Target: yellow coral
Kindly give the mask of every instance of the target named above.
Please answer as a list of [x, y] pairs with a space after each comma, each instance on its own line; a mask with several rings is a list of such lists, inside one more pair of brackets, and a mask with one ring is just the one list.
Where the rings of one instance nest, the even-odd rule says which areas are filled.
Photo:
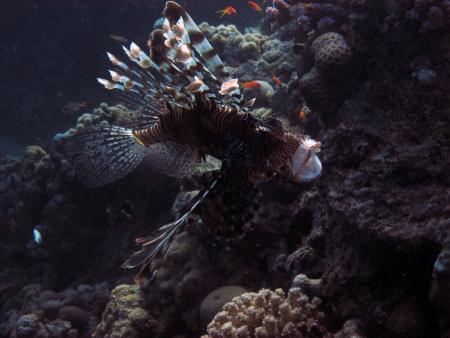
[[146, 303], [145, 296], [138, 285], [120, 285], [112, 291], [109, 302], [103, 314], [102, 319], [92, 336], [95, 337], [128, 337], [151, 336], [156, 324], [154, 320], [145, 308]]

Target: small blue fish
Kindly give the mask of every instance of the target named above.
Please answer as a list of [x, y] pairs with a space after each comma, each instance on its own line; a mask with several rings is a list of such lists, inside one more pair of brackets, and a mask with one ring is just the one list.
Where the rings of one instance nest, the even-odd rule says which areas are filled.
[[38, 244], [41, 244], [42, 243], [42, 239], [43, 239], [41, 234], [35, 227], [33, 230], [33, 241]]

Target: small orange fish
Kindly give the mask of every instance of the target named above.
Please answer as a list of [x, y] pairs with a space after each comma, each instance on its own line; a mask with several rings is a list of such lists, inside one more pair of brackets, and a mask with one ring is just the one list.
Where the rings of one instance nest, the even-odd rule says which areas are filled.
[[250, 8], [258, 12], [261, 12], [262, 10], [261, 6], [257, 3], [254, 1], [248, 1], [247, 3]]
[[261, 86], [260, 82], [258, 81], [250, 81], [242, 83], [242, 87], [248, 89], [253, 89], [260, 88]]
[[272, 75], [272, 79], [274, 82], [276, 86], [280, 87], [283, 83], [279, 78], [274, 75]]
[[228, 6], [222, 10], [216, 11], [220, 14], [220, 18], [222, 18], [226, 15], [237, 15], [237, 11], [234, 7], [230, 6]]
[[298, 113], [298, 116], [300, 120], [304, 121], [306, 118], [306, 114], [304, 110], [300, 110]]
[[219, 92], [222, 95], [226, 95], [230, 94], [234, 90], [239, 88], [238, 80], [237, 78], [235, 79], [231, 79], [223, 83], [222, 82], [221, 88]]

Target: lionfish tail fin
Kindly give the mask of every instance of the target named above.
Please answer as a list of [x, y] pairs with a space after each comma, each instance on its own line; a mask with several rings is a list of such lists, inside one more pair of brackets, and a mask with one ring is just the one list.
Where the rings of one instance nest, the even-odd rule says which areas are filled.
[[131, 129], [116, 126], [104, 125], [100, 125], [87, 128], [76, 135], [72, 137], [68, 145], [68, 153], [75, 167], [76, 173], [81, 182], [90, 187], [102, 186], [122, 178], [132, 172], [141, 162], [146, 153], [146, 147], [140, 144], [134, 136]]

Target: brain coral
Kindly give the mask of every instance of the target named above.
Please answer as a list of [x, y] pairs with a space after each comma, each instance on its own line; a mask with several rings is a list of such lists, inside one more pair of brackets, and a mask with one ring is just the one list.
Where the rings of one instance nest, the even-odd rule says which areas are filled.
[[314, 59], [314, 65], [308, 73], [304, 74], [300, 81], [302, 92], [308, 106], [312, 109], [324, 115], [332, 113], [341, 101], [350, 86], [352, 77], [350, 71], [352, 52], [345, 39], [340, 33], [330, 32], [322, 35], [315, 39], [311, 46], [310, 51]]
[[324, 76], [329, 76], [330, 74], [334, 75], [340, 71], [345, 71], [350, 61], [352, 54], [350, 49], [345, 39], [340, 33], [330, 32], [322, 35], [313, 41], [311, 47], [311, 51], [314, 55], [314, 63], [318, 70], [323, 73]]
[[321, 324], [323, 313], [318, 310], [320, 299], [314, 297], [311, 301], [308, 297], [301, 292], [299, 288], [291, 288], [286, 296], [282, 289], [273, 290], [263, 289], [256, 293], [246, 293], [233, 299], [233, 301], [224, 305], [223, 310], [217, 314], [207, 328], [208, 335], [203, 336], [202, 338], [244, 337], [289, 337], [293, 338], [298, 337], [330, 337], [326, 330]]

